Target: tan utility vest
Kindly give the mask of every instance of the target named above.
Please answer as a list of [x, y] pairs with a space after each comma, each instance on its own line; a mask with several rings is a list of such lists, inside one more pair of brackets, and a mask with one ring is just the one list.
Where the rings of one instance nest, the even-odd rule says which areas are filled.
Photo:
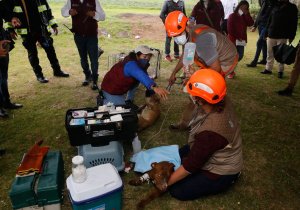
[[[231, 73], [234, 69], [237, 64], [238, 60], [238, 56], [236, 48], [234, 44], [225, 36], [219, 32], [214, 29], [202, 24], [199, 24], [191, 28], [190, 39], [192, 42], [196, 42], [196, 38], [200, 35], [206, 33], [212, 33], [216, 35], [217, 43], [216, 42], [216, 47], [218, 54], [218, 59], [220, 63], [222, 71], [221, 73], [224, 77], [225, 76]], [[199, 60], [195, 59], [195, 63], [202, 68], [207, 68], [207, 66]]]
[[226, 100], [225, 109], [221, 113], [215, 112], [210, 113], [205, 115], [201, 114], [199, 115], [198, 120], [194, 120], [191, 124], [191, 130], [188, 142], [192, 148], [195, 139], [194, 138], [195, 134], [205, 131], [212, 131], [224, 137], [229, 143], [225, 148], [217, 151], [213, 154], [203, 167], [202, 169], [209, 171], [216, 174], [224, 175], [228, 175], [235, 174], [241, 171], [243, 163], [242, 156], [242, 141], [240, 133], [240, 126], [237, 117], [236, 117], [231, 103], [227, 96]]

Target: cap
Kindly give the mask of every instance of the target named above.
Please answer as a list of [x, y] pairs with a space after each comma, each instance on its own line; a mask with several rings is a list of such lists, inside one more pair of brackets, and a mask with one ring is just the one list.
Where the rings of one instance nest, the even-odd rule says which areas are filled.
[[84, 159], [83, 157], [78, 155], [79, 156], [75, 156], [72, 158], [72, 162], [74, 165], [78, 165], [83, 163]]
[[143, 54], [153, 54], [153, 50], [149, 47], [146, 45], [141, 45], [137, 47], [134, 51], [136, 53], [141, 52]]

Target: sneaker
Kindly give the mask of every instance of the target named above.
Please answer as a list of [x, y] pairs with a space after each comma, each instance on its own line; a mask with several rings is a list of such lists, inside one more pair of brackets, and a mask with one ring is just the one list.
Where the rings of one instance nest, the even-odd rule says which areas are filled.
[[82, 86], [86, 86], [92, 81], [91, 77], [86, 77], [84, 81], [82, 82]]
[[168, 60], [166, 61], [172, 62], [172, 59], [170, 55], [166, 55], [165, 60]]
[[92, 86], [91, 87], [92, 90], [98, 90], [98, 87], [96, 82], [93, 82]]
[[291, 96], [293, 91], [293, 89], [288, 87], [282, 90], [277, 91], [277, 94], [283, 96]]
[[266, 69], [263, 71], [259, 73], [264, 74], [272, 74], [272, 71], [270, 71]]
[[283, 77], [283, 72], [278, 72], [278, 78], [282, 79]]
[[264, 65], [267, 63], [266, 60], [262, 60], [258, 62], [257, 63], [257, 64]]
[[23, 107], [23, 105], [22, 104], [14, 103], [8, 102], [10, 103], [5, 103], [3, 107], [6, 109], [18, 109]]
[[39, 76], [38, 78], [37, 76], [37, 80], [41, 83], [47, 83], [50, 81], [48, 79], [43, 76]]
[[235, 76], [235, 72], [230, 73], [227, 77], [229, 79], [233, 79]]
[[257, 65], [257, 63], [253, 61], [249, 64], [246, 64], [248, 68], [249, 67], [256, 67]]

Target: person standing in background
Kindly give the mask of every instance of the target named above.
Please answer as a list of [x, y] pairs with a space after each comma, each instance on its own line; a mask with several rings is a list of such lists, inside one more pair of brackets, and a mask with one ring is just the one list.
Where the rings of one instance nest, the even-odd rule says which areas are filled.
[[[183, 0], [165, 0], [160, 15], [161, 21], [162, 19], [163, 24], [165, 24], [165, 20], [167, 16], [170, 12], [177, 11], [175, 10], [180, 11], [186, 14], [185, 9], [185, 5]], [[170, 50], [172, 37], [169, 37], [166, 33], [165, 50], [165, 60], [172, 62], [172, 58], [170, 55]], [[179, 59], [180, 55], [179, 52], [179, 48], [178, 44], [174, 41], [174, 57], [175, 59]]]
[[[98, 21], [105, 21], [105, 14], [98, 0], [67, 0], [66, 4], [61, 10], [62, 16], [67, 17], [71, 15], [72, 19], [72, 31], [74, 34], [74, 40], [78, 49], [80, 57], [81, 64], [85, 78], [81, 85], [87, 86], [92, 79], [93, 83], [91, 87], [94, 91], [98, 89], [97, 83], [98, 81], [98, 36]], [[90, 70], [88, 61], [87, 56], [89, 56], [91, 64], [91, 70]]]
[[[261, 2], [260, 0], [261, 8], [257, 16], [253, 26], [251, 29], [251, 33], [252, 32], [256, 31], [256, 28], [258, 28], [259, 37], [258, 38], [256, 46], [256, 52], [254, 58], [250, 63], [251, 64], [247, 64], [248, 67], [256, 67], [258, 63], [259, 64], [265, 65], [266, 63], [267, 56], [267, 52], [266, 33], [266, 26], [268, 22], [269, 17], [274, 5], [275, 1], [276, 0], [262, 0]], [[262, 60], [258, 61], [261, 51], [262, 53]]]
[[194, 7], [190, 16], [190, 17], [195, 19], [196, 20], [196, 24], [203, 24], [209, 26], [214, 29], [220, 32], [222, 32], [221, 28], [221, 24], [224, 19], [224, 9], [221, 1], [219, 0], [200, 0]]
[[[249, 11], [249, 4], [246, 0], [242, 0], [237, 6], [233, 13], [229, 16], [227, 24], [228, 34], [228, 38], [235, 44], [239, 57], [239, 61], [243, 58], [244, 54], [244, 49], [247, 43], [247, 27], [253, 26], [254, 22]], [[232, 73], [228, 75], [229, 80], [230, 79], [234, 78], [235, 74], [234, 70]]]
[[[266, 65], [265, 70], [260, 73], [263, 74], [272, 74], [272, 72], [274, 61], [273, 46], [288, 42], [291, 43], [294, 39], [296, 34], [298, 23], [298, 10], [296, 5], [289, 2], [289, 0], [279, 0], [273, 8], [266, 28], [267, 28], [266, 34], [267, 40], [267, 61]], [[284, 64], [279, 63], [278, 78], [283, 78]]]
[[26, 49], [28, 53], [29, 60], [37, 79], [41, 83], [47, 83], [48, 79], [44, 77], [41, 66], [39, 65], [39, 61], [37, 48], [36, 43], [38, 42], [45, 51], [50, 62], [52, 67], [54, 76], [59, 77], [69, 77], [69, 74], [62, 71], [57, 58], [55, 50], [53, 44], [53, 39], [50, 35], [52, 34], [48, 30], [48, 28], [51, 28], [56, 36], [58, 34], [57, 23], [53, 16], [47, 0], [28, 0], [24, 1], [18, 0], [10, 0], [13, 7], [13, 17], [17, 18], [21, 20], [11, 25], [15, 27], [18, 34], [21, 35], [23, 41], [23, 45]]
[[238, 4], [238, 0], [221, 0], [224, 10], [224, 19], [221, 25], [221, 28], [224, 34], [227, 34], [227, 22], [229, 15], [233, 13], [235, 9]]
[[9, 32], [4, 29], [3, 26], [3, 20], [6, 20], [7, 22], [12, 20], [12, 14], [7, 4], [9, 0], [4, 0], [0, 1], [0, 118], [5, 118], [9, 116], [6, 110], [4, 109], [18, 109], [23, 107], [23, 105], [22, 104], [12, 103], [10, 99], [10, 95], [8, 89], [8, 76], [9, 56], [9, 51], [13, 49], [14, 45], [12, 44], [14, 43]]

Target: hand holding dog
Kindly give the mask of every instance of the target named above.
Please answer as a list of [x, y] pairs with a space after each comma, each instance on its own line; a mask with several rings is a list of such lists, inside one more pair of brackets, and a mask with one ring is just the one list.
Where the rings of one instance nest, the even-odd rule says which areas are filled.
[[166, 96], [171, 93], [164, 88], [156, 87], [154, 87], [152, 88], [155, 93], [159, 95], [159, 97], [165, 100], [169, 97]]

